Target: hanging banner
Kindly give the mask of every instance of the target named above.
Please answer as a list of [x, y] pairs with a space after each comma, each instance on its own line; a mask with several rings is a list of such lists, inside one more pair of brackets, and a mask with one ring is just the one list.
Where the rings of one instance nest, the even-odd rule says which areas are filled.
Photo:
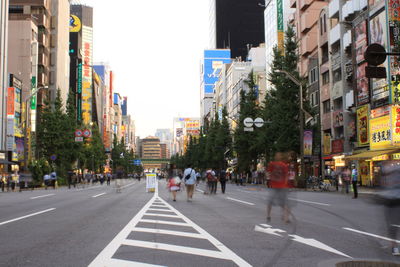
[[369, 113], [369, 108], [368, 104], [363, 106], [357, 108], [357, 142], [359, 147], [368, 145], [369, 144], [369, 140], [368, 136], [369, 130], [368, 125], [369, 127], [369, 117], [368, 119]]
[[370, 120], [370, 150], [380, 150], [388, 148], [390, 148], [392, 145], [391, 128], [391, 124], [390, 115], [386, 115], [388, 116], [385, 116], [373, 119]]
[[392, 132], [392, 145], [396, 146], [400, 146], [400, 105], [393, 105], [391, 110], [391, 114]]
[[303, 143], [304, 147], [304, 156], [307, 157], [311, 157], [312, 155], [313, 136], [313, 132], [310, 130], [305, 130], [304, 133], [304, 139]]
[[[400, 36], [400, 0], [388, 0], [388, 15], [390, 46], [390, 52], [397, 52], [399, 48]], [[391, 86], [391, 103], [396, 104], [400, 104], [400, 82], [399, 78], [400, 72], [400, 62], [398, 56], [390, 56], [390, 64]]]
[[323, 151], [324, 155], [329, 155], [331, 152], [331, 138], [330, 134], [324, 134], [323, 139]]

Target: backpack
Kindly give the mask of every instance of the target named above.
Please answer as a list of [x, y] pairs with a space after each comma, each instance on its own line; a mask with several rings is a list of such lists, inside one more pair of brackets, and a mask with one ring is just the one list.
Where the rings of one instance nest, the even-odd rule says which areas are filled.
[[214, 181], [214, 177], [211, 172], [208, 172], [207, 175], [207, 180], [210, 181]]

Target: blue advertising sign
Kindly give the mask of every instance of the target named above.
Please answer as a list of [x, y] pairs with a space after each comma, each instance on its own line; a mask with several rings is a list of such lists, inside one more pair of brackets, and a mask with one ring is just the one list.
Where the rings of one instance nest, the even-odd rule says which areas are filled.
[[213, 93], [213, 88], [214, 84], [218, 81], [218, 76], [223, 66], [223, 64], [227, 64], [231, 63], [231, 53], [229, 49], [220, 49], [216, 50], [204, 50], [204, 64], [203, 68], [204, 74], [203, 72], [204, 78], [204, 89], [205, 93]]

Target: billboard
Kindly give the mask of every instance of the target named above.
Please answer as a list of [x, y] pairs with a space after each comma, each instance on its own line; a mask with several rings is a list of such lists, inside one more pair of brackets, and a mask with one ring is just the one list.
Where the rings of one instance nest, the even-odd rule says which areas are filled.
[[312, 150], [313, 138], [313, 134], [312, 130], [305, 130], [304, 133], [304, 142], [303, 140], [304, 148], [304, 156], [309, 157], [313, 156], [312, 155]]
[[127, 98], [125, 95], [122, 100], [121, 105], [122, 114], [123, 116], [127, 116]]
[[395, 146], [400, 146], [400, 106], [398, 105], [393, 105], [392, 108], [391, 112], [392, 134], [392, 144]]
[[369, 117], [368, 119], [369, 112], [369, 107], [368, 105], [364, 105], [357, 108], [357, 138], [358, 146], [365, 146], [369, 144], [368, 134], [369, 130]]
[[93, 29], [90, 27], [83, 26], [82, 33], [82, 49], [83, 53], [82, 82], [82, 120], [84, 124], [89, 124], [92, 120], [92, 103], [93, 99], [92, 88], [92, 72], [93, 58], [92, 54], [93, 48], [92, 50], [93, 44]]
[[384, 149], [390, 147], [391, 147], [392, 143], [391, 132], [391, 124], [390, 115], [380, 117], [376, 118], [370, 120], [370, 150], [377, 150]]
[[355, 41], [356, 53], [356, 60], [358, 64], [364, 61], [364, 52], [367, 46], [367, 23], [368, 22], [364, 21], [355, 26], [355, 35], [356, 43]]
[[70, 17], [69, 28], [70, 32], [79, 32], [81, 30], [82, 26], [81, 20], [75, 15], [70, 15]]
[[225, 64], [231, 63], [231, 54], [230, 50], [226, 49], [221, 49], [219, 50], [205, 50], [204, 53], [203, 74], [204, 86], [204, 93], [209, 94], [213, 93], [214, 84], [218, 81], [218, 77], [224, 63]]

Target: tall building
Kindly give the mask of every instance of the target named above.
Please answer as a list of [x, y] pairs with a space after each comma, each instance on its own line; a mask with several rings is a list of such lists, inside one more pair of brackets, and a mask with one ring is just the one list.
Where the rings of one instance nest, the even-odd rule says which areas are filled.
[[[161, 150], [160, 141], [157, 137], [149, 136], [143, 139], [142, 140], [142, 159], [161, 159]], [[144, 162], [142, 166], [146, 169], [161, 169], [161, 164], [157, 163], [148, 163]]]
[[[7, 69], [7, 62], [8, 50], [7, 52], [8, 42], [8, 0], [0, 0], [0, 87], [0, 116], [3, 118], [5, 117], [6, 101], [6, 97], [5, 88], [7, 88], [7, 78], [8, 74]], [[5, 135], [6, 137], [5, 128], [5, 124], [4, 119], [0, 123], [0, 151], [5, 151]]]
[[263, 9], [259, 0], [210, 0], [210, 49], [231, 49], [232, 58], [236, 58], [240, 57], [244, 61], [250, 48], [265, 42], [264, 35], [264, 22]]
[[49, 59], [50, 63], [49, 84], [50, 100], [54, 101], [57, 95], [57, 90], [60, 90], [60, 94], [65, 108], [67, 102], [69, 89], [69, 72], [70, 60], [68, 50], [69, 52], [69, 30], [70, 8], [69, 0], [53, 0], [51, 3], [51, 9], [52, 15], [50, 24], [51, 28], [50, 55]]

